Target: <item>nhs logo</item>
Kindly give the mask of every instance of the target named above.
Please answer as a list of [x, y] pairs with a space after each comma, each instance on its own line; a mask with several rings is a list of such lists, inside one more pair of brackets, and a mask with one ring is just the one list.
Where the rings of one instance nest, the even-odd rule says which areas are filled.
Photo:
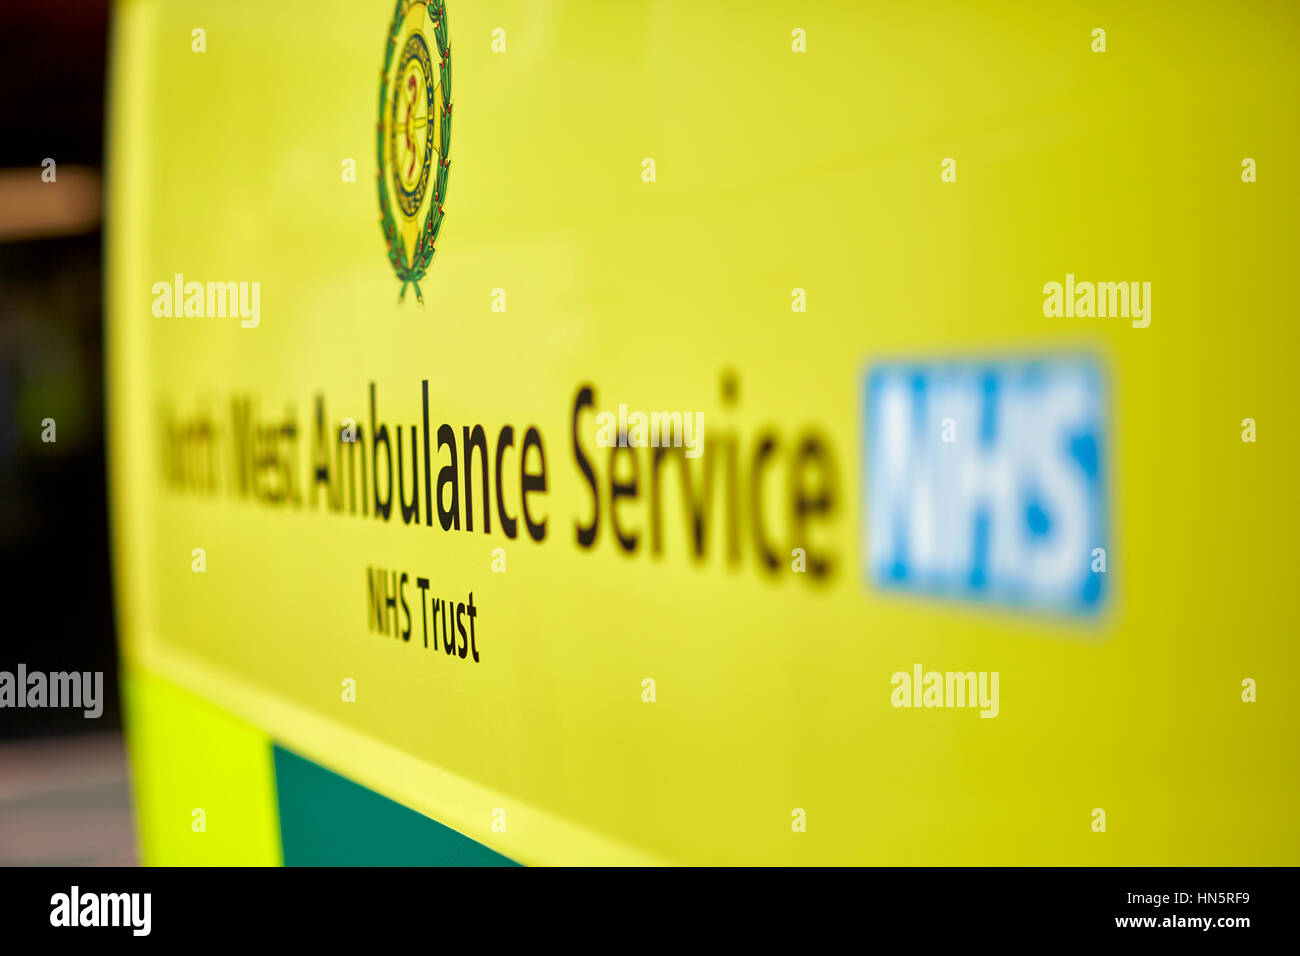
[[1103, 374], [1091, 360], [1073, 359], [994, 362], [889, 363], [872, 367], [865, 380], [865, 544], [869, 579], [879, 588], [1075, 614], [1095, 614], [1106, 601], [1109, 548], [1106, 479], [1107, 430]]

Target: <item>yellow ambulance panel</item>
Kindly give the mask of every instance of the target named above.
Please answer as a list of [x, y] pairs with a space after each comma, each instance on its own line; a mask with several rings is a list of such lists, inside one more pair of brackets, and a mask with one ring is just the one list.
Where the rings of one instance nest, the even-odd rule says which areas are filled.
[[1296, 730], [1297, 346], [1289, 279], [1297, 254], [1296, 9], [1290, 5], [945, 3], [244, 2], [119, 2], [110, 91], [108, 348], [110, 471], [118, 604], [148, 862], [376, 862], [804, 864], [1295, 864]]

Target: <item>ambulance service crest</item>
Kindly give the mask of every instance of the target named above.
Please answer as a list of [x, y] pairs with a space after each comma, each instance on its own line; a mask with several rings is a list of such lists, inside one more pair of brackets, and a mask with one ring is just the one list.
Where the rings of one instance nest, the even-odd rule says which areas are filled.
[[401, 285], [399, 298], [404, 300], [408, 285], [414, 288], [418, 301], [423, 302], [419, 284], [431, 265], [443, 219], [448, 178], [451, 117], [451, 59], [444, 0], [398, 0], [387, 38], [381, 81], [377, 127], [378, 191], [382, 229], [390, 262]]

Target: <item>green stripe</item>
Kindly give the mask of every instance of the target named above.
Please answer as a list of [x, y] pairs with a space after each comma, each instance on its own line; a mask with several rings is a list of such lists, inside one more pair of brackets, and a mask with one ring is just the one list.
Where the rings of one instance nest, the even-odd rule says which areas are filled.
[[275, 744], [273, 751], [284, 866], [515, 866], [519, 864], [456, 831]]

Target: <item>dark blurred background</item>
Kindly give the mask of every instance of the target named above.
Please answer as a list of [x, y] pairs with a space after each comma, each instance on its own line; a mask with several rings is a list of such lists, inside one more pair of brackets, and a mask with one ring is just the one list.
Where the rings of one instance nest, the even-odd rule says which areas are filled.
[[[6, 136], [0, 138], [0, 557], [10, 622], [0, 646], [1, 671], [103, 671], [105, 707], [99, 720], [86, 719], [79, 709], [0, 708], [0, 864], [121, 864], [135, 859], [121, 727], [109, 556], [104, 431], [101, 213], [109, 7], [107, 0], [46, 0], [31, 4], [5, 0], [0, 5], [0, 89], [4, 90]], [[44, 419], [55, 420], [55, 442], [42, 441]], [[54, 160], [52, 183], [43, 180], [47, 159]]]

